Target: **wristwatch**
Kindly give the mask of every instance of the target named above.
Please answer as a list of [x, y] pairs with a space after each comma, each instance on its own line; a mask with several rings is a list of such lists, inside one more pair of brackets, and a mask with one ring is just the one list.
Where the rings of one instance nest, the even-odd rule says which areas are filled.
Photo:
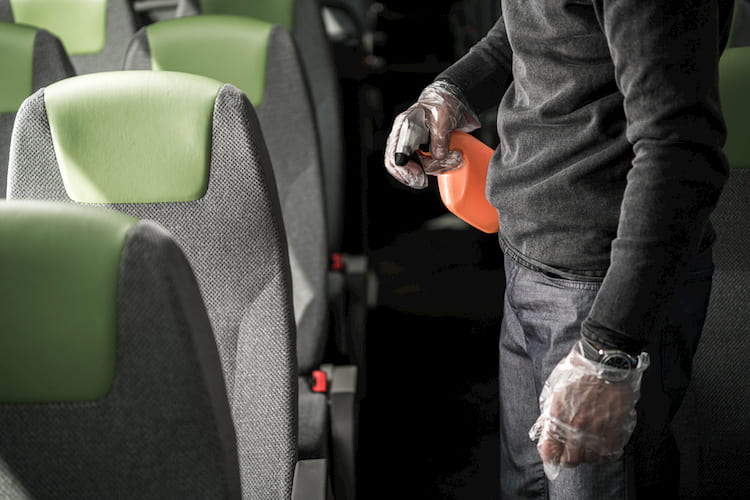
[[630, 376], [631, 372], [637, 368], [639, 361], [638, 357], [633, 356], [621, 350], [600, 348], [590, 343], [587, 339], [582, 337], [579, 344], [582, 355], [587, 359], [600, 365], [599, 375], [604, 379], [611, 382], [620, 382], [625, 380]]

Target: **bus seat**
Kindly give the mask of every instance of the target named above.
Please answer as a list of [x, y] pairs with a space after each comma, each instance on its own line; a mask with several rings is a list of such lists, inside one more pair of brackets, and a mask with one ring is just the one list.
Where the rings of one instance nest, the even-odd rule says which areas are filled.
[[750, 147], [747, 142], [750, 131], [750, 97], [746, 91], [750, 86], [750, 47], [726, 49], [721, 57], [719, 69], [720, 98], [727, 129], [727, 141], [724, 149], [729, 162], [730, 174], [715, 210], [711, 216], [717, 235], [713, 253], [715, 268], [707, 317], [693, 367], [693, 377], [675, 425], [677, 438], [682, 454], [683, 493], [685, 498], [735, 498], [745, 492], [750, 475], [750, 463], [746, 458], [746, 451], [750, 446], [750, 421], [747, 417], [750, 380], [747, 376], [748, 363], [746, 353], [750, 351], [750, 310], [747, 306], [747, 291], [750, 286], [750, 182]]
[[[321, 370], [328, 341], [328, 252], [326, 239], [325, 200], [313, 109], [294, 41], [286, 28], [248, 17], [219, 15], [199, 15], [155, 23], [139, 31], [130, 44], [125, 65], [126, 69], [155, 69], [196, 73], [236, 85], [246, 93], [255, 107], [270, 156], [279, 191], [290, 254], [297, 334], [298, 373], [302, 379], [300, 385], [300, 457], [327, 457], [328, 413], [325, 393], [311, 390], [313, 373]], [[351, 368], [331, 367], [341, 375]]]
[[136, 217], [154, 220], [170, 230], [193, 266], [216, 337], [236, 429], [244, 496], [256, 498], [289, 498], [296, 463], [297, 425], [297, 395], [295, 339], [287, 248], [274, 176], [254, 109], [240, 89], [200, 76], [182, 73], [149, 71], [120, 71], [77, 76], [44, 88], [25, 101], [18, 114], [11, 146], [16, 152], [10, 162], [8, 198], [61, 200], [112, 207]]
[[47, 31], [22, 25], [0, 22], [0, 198], [5, 198], [7, 169], [11, 135], [16, 113], [21, 103], [35, 91], [56, 81], [72, 76], [74, 71], [69, 59], [60, 41]]
[[0, 21], [30, 25], [44, 29], [56, 35], [62, 42], [73, 63], [76, 72], [80, 74], [120, 69], [127, 44], [137, 27], [134, 13], [129, 0], [0, 0]]
[[361, 186], [347, 186], [347, 171], [353, 166], [344, 164], [345, 150], [340, 97], [341, 93], [331, 45], [326, 32], [320, 0], [276, 0], [272, 1], [252, 0], [178, 0], [176, 17], [200, 15], [233, 15], [249, 17], [284, 26], [291, 32], [299, 50], [300, 58], [312, 99], [322, 164], [328, 243], [332, 264], [336, 265], [329, 274], [328, 285], [333, 316], [342, 320], [336, 324], [336, 348], [343, 358], [358, 368], [357, 389], [361, 398], [364, 393], [366, 373], [365, 365], [366, 321], [369, 305], [371, 284], [369, 264], [365, 251], [367, 244], [365, 235], [360, 233], [354, 239], [346, 237], [347, 216], [351, 218], [349, 225], [360, 231], [363, 221], [362, 214], [348, 209], [359, 203], [346, 204], [346, 191], [361, 195]]
[[345, 174], [343, 134], [339, 86], [331, 48], [325, 30], [322, 18], [322, 9], [317, 0], [276, 0], [272, 1], [248, 0], [180, 0], [177, 9], [177, 17], [205, 14], [216, 14], [246, 16], [285, 26], [292, 34], [298, 46], [302, 65], [306, 75], [312, 98], [323, 169], [329, 244], [331, 251], [341, 251], [344, 228], [344, 198]]
[[0, 309], [4, 324], [0, 332], [0, 428], [0, 495], [4, 498], [66, 498], [89, 499], [114, 498], [169, 499], [195, 498], [241, 498], [235, 436], [218, 353], [200, 293], [189, 264], [171, 236], [159, 225], [110, 210], [39, 201], [1, 201], [0, 210]]
[[195, 16], [156, 23], [140, 30], [129, 47], [126, 69], [158, 69], [198, 74], [235, 85], [247, 95], [256, 111], [277, 183], [290, 254], [297, 333], [297, 351], [299, 371], [308, 374], [319, 366], [323, 357], [326, 340], [326, 282], [327, 260], [323, 199], [318, 151], [315, 140], [312, 112], [296, 58], [293, 42], [285, 28], [249, 18], [230, 16]]

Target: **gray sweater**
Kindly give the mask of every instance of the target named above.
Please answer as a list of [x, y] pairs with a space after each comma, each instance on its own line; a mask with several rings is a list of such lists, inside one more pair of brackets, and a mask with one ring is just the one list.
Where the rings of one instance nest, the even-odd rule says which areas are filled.
[[582, 333], [593, 341], [635, 353], [646, 345], [655, 322], [689, 261], [710, 250], [715, 236], [709, 220], [729, 171], [722, 150], [726, 135], [718, 94], [718, 59], [728, 37], [732, 8], [732, 0], [503, 0], [501, 19], [469, 53], [437, 77], [456, 85], [476, 112], [499, 104], [497, 125], [500, 140], [488, 176], [488, 197], [499, 212], [501, 228], [499, 238], [505, 254], [523, 265], [572, 279], [587, 280], [604, 279], [590, 314], [583, 323]]

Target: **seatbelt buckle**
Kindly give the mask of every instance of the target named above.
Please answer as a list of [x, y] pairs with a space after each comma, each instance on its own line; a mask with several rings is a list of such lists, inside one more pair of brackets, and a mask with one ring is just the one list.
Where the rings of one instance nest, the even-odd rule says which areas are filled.
[[342, 254], [337, 252], [333, 252], [330, 256], [330, 265], [329, 269], [332, 271], [344, 271], [345, 267], [343, 256]]
[[324, 393], [328, 391], [328, 382], [327, 377], [325, 372], [321, 370], [313, 370], [312, 375], [312, 382], [311, 391], [318, 393]]

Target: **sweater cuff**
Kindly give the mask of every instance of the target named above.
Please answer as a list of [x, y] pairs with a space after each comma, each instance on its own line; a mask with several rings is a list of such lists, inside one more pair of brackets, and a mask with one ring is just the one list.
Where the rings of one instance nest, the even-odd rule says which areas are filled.
[[631, 355], [636, 356], [645, 349], [646, 343], [642, 340], [631, 337], [602, 327], [587, 319], [581, 326], [581, 336], [596, 346], [607, 349], [614, 349], [623, 351]]

